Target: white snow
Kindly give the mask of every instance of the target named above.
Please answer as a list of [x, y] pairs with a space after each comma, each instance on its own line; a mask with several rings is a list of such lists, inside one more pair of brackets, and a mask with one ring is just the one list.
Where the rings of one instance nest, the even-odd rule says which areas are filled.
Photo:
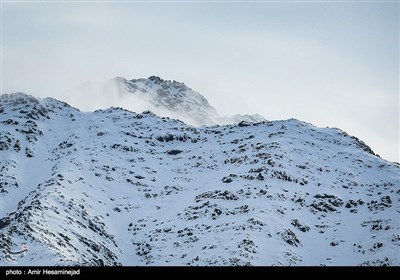
[[[54, 99], [38, 99], [22, 94], [3, 95], [0, 104], [0, 139], [1, 159], [0, 190], [3, 202], [0, 224], [0, 242], [2, 254], [28, 243], [30, 250], [25, 256], [17, 258], [17, 265], [248, 265], [400, 265], [399, 206], [400, 191], [399, 164], [384, 160], [369, 152], [368, 146], [337, 129], [316, 127], [294, 119], [270, 122], [250, 123], [196, 128], [175, 120], [159, 117], [151, 113], [137, 114], [117, 107], [84, 113]], [[134, 83], [145, 86], [147, 79]], [[32, 152], [32, 157], [27, 157], [26, 147]], [[14, 148], [18, 139], [21, 149]], [[9, 265], [2, 258], [1, 265]]]

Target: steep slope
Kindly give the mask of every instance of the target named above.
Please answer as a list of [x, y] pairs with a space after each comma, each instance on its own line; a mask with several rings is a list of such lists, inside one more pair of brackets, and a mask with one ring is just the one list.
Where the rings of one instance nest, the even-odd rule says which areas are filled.
[[[176, 81], [164, 80], [156, 76], [152, 76], [146, 79], [145, 78], [128, 80], [122, 77], [118, 77], [101, 84], [89, 83], [80, 86], [70, 93], [68, 98], [74, 103], [79, 104], [85, 109], [94, 110], [111, 106], [121, 106], [137, 112], [150, 111], [160, 116], [181, 120], [188, 124], [196, 126], [224, 124], [238, 123], [242, 121], [255, 122], [266, 121], [261, 115], [236, 115], [232, 117], [224, 117], [219, 115], [214, 107], [212, 107], [204, 96], [188, 87], [184, 84]], [[103, 99], [105, 103], [101, 103]]]
[[[279, 121], [195, 128], [181, 122], [147, 113], [138, 114], [119, 108], [111, 108], [90, 113], [83, 113], [65, 103], [50, 98], [39, 99], [23, 94], [2, 95], [0, 106], [0, 140], [1, 162], [0, 184], [1, 200], [0, 247], [5, 257], [25, 244], [29, 246], [28, 254], [14, 256], [16, 265], [327, 265], [400, 265], [399, 204], [400, 192], [399, 165], [379, 158], [361, 141], [336, 128], [318, 128], [294, 119]], [[2, 258], [1, 265], [11, 264]]]

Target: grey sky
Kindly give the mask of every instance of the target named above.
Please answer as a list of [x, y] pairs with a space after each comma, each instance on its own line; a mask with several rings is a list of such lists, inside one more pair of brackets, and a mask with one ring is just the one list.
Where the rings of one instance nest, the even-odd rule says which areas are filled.
[[247, 2], [191, 3], [134, 2], [130, 3], [53, 3], [3, 2], [2, 17], [3, 92], [23, 91], [36, 96], [51, 96], [62, 99], [64, 92], [87, 80], [106, 80], [116, 76], [139, 78], [154, 75], [185, 82], [189, 86], [204, 95], [221, 114], [230, 115], [238, 113], [260, 113], [269, 120], [295, 118], [321, 126], [338, 127], [363, 140], [384, 158], [399, 162], [399, 2], [279, 2], [251, 3]]

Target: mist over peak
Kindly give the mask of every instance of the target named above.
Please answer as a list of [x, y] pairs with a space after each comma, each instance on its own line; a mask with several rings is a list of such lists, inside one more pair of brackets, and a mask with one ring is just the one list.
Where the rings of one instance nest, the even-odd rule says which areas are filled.
[[72, 104], [84, 110], [92, 111], [99, 108], [107, 108], [111, 106], [120, 106], [135, 112], [150, 111], [160, 116], [178, 119], [188, 124], [196, 126], [236, 123], [241, 121], [256, 122], [264, 121], [266, 119], [260, 115], [236, 115], [232, 117], [221, 116], [213, 106], [208, 101], [206, 97], [190, 88], [185, 83], [173, 80], [165, 80], [158, 76], [153, 75], [147, 78], [128, 79], [123, 77], [116, 77], [105, 82], [99, 83], [86, 83], [80, 86], [68, 93], [68, 101]]

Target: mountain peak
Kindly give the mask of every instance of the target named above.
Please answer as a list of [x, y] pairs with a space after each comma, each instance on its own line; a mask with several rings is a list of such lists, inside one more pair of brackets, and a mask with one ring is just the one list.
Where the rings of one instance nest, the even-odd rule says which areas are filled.
[[134, 84], [138, 83], [142, 83], [149, 86], [154, 85], [158, 85], [160, 86], [164, 89], [170, 88], [174, 88], [180, 91], [192, 90], [190, 88], [186, 86], [183, 82], [179, 82], [175, 80], [165, 80], [157, 76], [154, 75], [147, 78], [148, 79], [143, 78], [127, 80], [127, 79], [119, 77], [116, 78], [116, 81], [127, 83], [134, 83]]
[[158, 83], [158, 84], [166, 81], [162, 79], [158, 76], [152, 75], [154, 76], [151, 76], [147, 79], [153, 81], [154, 83]]
[[31, 95], [21, 92], [15, 92], [13, 93], [5, 93], [1, 95], [1, 97], [2, 101], [9, 102], [20, 102], [26, 104], [27, 102], [34, 103], [39, 103], [38, 99], [34, 97]]
[[112, 83], [119, 96], [135, 98], [132, 105], [137, 104], [145, 105], [141, 109], [130, 108], [131, 110], [136, 111], [150, 110], [156, 114], [161, 116], [179, 119], [188, 124], [196, 126], [235, 123], [242, 121], [255, 122], [266, 121], [261, 115], [236, 115], [232, 117], [224, 117], [219, 115], [217, 111], [208, 101], [205, 96], [193, 90], [184, 83], [173, 80], [165, 80], [158, 76], [153, 75], [147, 78], [131, 79], [131, 80], [121, 77], [117, 77], [112, 80]]

